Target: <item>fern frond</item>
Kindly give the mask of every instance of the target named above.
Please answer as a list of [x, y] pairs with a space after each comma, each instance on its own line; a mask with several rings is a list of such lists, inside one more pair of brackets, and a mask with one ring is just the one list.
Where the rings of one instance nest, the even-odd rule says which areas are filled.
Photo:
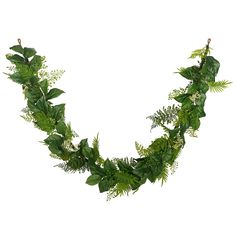
[[116, 180], [117, 178], [117, 183], [113, 188], [109, 190], [107, 197], [107, 200], [111, 200], [113, 198], [118, 197], [116, 196], [128, 195], [131, 190], [132, 192], [132, 186], [136, 184], [137, 183], [137, 179], [133, 175], [120, 171], [122, 172], [117, 172], [115, 175]]
[[225, 80], [221, 80], [223, 81], [209, 82], [208, 83], [208, 84], [210, 92], [221, 92], [225, 89], [228, 88], [228, 87], [232, 82]]
[[127, 184], [123, 183], [119, 183], [117, 184], [111, 189], [109, 191], [107, 195], [107, 199], [108, 201], [118, 196], [128, 195], [131, 190], [132, 190], [130, 186]]
[[178, 116], [178, 112], [180, 111], [180, 106], [173, 104], [172, 106], [168, 106], [166, 109], [164, 106], [162, 110], [158, 110], [155, 114], [147, 117], [147, 118], [152, 120], [153, 123], [152, 124], [151, 129], [156, 128], [158, 126], [162, 126], [162, 128], [164, 124], [168, 124], [173, 123], [175, 122]]
[[127, 157], [123, 158], [113, 158], [112, 160], [114, 164], [115, 162], [116, 166], [118, 162], [122, 162], [130, 166], [135, 166], [136, 164], [136, 159], [132, 157], [130, 158]]
[[104, 160], [101, 156], [99, 150], [99, 135], [98, 133], [96, 137], [94, 137], [92, 144], [92, 148], [93, 146], [94, 153], [96, 157], [97, 162], [100, 164], [104, 163]]
[[159, 180], [161, 180], [161, 185], [162, 185], [166, 182], [167, 182], [169, 170], [169, 165], [166, 161], [165, 163], [164, 161], [162, 170], [159, 176], [158, 177]]
[[135, 142], [135, 147], [137, 151], [137, 153], [138, 153], [140, 157], [145, 157], [149, 155], [150, 154], [150, 150], [147, 148], [143, 148], [145, 147], [137, 142]]

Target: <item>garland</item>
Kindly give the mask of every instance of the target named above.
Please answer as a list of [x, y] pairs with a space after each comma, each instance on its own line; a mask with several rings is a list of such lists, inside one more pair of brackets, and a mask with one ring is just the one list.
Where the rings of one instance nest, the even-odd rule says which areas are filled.
[[157, 111], [156, 113], [148, 117], [152, 122], [152, 128], [161, 127], [164, 131], [164, 135], [156, 139], [145, 149], [141, 144], [135, 143], [139, 158], [127, 158], [105, 159], [101, 157], [99, 150], [99, 140], [96, 136], [90, 146], [87, 139], [83, 139], [77, 144], [73, 144], [73, 138], [77, 136], [69, 124], [65, 120], [65, 104], [60, 104], [54, 105], [51, 100], [61, 95], [64, 91], [60, 89], [52, 87], [56, 80], [60, 78], [64, 71], [57, 70], [47, 73], [45, 62], [45, 57], [36, 54], [36, 50], [32, 48], [22, 47], [20, 39], [18, 44], [10, 48], [16, 54], [7, 54], [6, 57], [12, 64], [7, 75], [13, 81], [22, 85], [24, 95], [27, 101], [27, 106], [23, 110], [24, 115], [22, 117], [29, 121], [33, 122], [35, 126], [41, 130], [46, 132], [48, 136], [43, 142], [48, 146], [52, 157], [62, 160], [57, 166], [68, 172], [80, 172], [89, 171], [91, 174], [87, 179], [86, 183], [90, 185], [98, 185], [100, 193], [108, 191], [108, 199], [127, 193], [131, 191], [135, 192], [148, 180], [153, 183], [157, 180], [160, 180], [162, 184], [167, 181], [169, 171], [174, 172], [177, 165], [176, 160], [181, 150], [185, 144], [185, 134], [195, 137], [196, 133], [200, 126], [200, 118], [205, 117], [204, 105], [206, 98], [206, 94], [209, 89], [214, 92], [220, 92], [231, 83], [227, 81], [221, 81], [215, 82], [215, 78], [219, 70], [220, 64], [214, 57], [210, 56], [209, 38], [206, 46], [203, 49], [195, 50], [189, 58], [200, 58], [200, 62], [196, 65], [190, 67], [177, 69], [181, 76], [190, 81], [186, 88], [175, 90], [169, 95], [169, 98], [179, 102]]

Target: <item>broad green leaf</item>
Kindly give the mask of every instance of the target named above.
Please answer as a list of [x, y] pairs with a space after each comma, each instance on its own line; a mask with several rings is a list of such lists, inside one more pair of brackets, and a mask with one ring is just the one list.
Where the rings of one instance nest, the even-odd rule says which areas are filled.
[[83, 141], [82, 139], [79, 145], [80, 147], [80, 151], [83, 156], [88, 158], [90, 162], [91, 161], [94, 162], [96, 161], [96, 157], [93, 154], [92, 148], [89, 147], [87, 139], [83, 139]]
[[91, 174], [96, 175], [105, 176], [106, 174], [106, 173], [103, 168], [102, 168], [98, 165], [94, 163], [90, 163], [90, 168]]
[[67, 127], [64, 121], [59, 121], [57, 125], [56, 124], [56, 129], [58, 133], [64, 136], [66, 135]]
[[24, 50], [22, 46], [20, 45], [17, 45], [10, 47], [10, 49], [23, 55], [24, 54]]
[[44, 138], [44, 142], [49, 145], [50, 145], [54, 144], [55, 146], [59, 147], [63, 144], [64, 140], [62, 136], [56, 134], [53, 134], [49, 135], [45, 140]]
[[209, 85], [205, 82], [203, 81], [199, 84], [199, 88], [202, 93], [206, 93], [209, 89]]
[[181, 68], [178, 73], [181, 75], [185, 78], [189, 80], [197, 80], [200, 78], [199, 67], [195, 66], [194, 66], [186, 68]]
[[52, 144], [48, 146], [48, 148], [51, 152], [52, 153], [58, 156], [58, 157], [62, 157], [63, 155], [63, 151], [56, 146], [55, 146]]
[[201, 72], [203, 76], [205, 81], [210, 82], [214, 82], [215, 80], [215, 78], [217, 74], [220, 67], [220, 63], [213, 57], [212, 56], [208, 56], [205, 58], [205, 62], [202, 67]]
[[198, 130], [198, 129], [200, 126], [200, 119], [197, 117], [192, 117], [190, 120], [190, 125], [194, 130]]
[[187, 98], [189, 101], [189, 96], [190, 96], [192, 95], [188, 93], [186, 94], [182, 94], [174, 98], [175, 100], [181, 103], [184, 103], [186, 100]]
[[36, 103], [35, 105], [37, 109], [38, 107], [38, 110], [44, 112], [46, 114], [47, 114], [49, 109], [49, 105], [47, 101], [45, 99], [43, 95]]
[[39, 82], [40, 86], [40, 87], [42, 90], [45, 96], [48, 92], [48, 81], [49, 80], [45, 79]]
[[86, 181], [87, 184], [92, 186], [98, 184], [100, 182], [101, 178], [101, 176], [99, 175], [92, 175], [88, 177]]
[[27, 81], [24, 80], [19, 72], [15, 72], [15, 73], [9, 75], [9, 78], [13, 81], [20, 84], [23, 84]]
[[26, 97], [30, 102], [35, 103], [43, 96], [43, 94], [39, 87], [37, 86], [33, 86], [31, 87], [27, 87], [25, 91], [25, 95]]
[[24, 57], [28, 58], [28, 59], [33, 56], [37, 53], [35, 49], [33, 48], [29, 48], [25, 47], [24, 50]]
[[30, 62], [30, 67], [33, 71], [37, 73], [42, 67], [43, 59], [44, 58], [38, 55], [35, 55]]
[[111, 160], [107, 159], [106, 159], [104, 163], [104, 170], [109, 173], [112, 173], [116, 171], [117, 169], [115, 165]]
[[108, 191], [110, 188], [110, 186], [109, 179], [106, 177], [104, 178], [99, 182], [98, 187], [99, 185], [99, 190], [101, 193], [104, 192]]
[[7, 54], [9, 55], [6, 56], [9, 61], [14, 64], [24, 64], [25, 63], [25, 59], [17, 54], [11, 55]]
[[50, 112], [49, 112], [51, 117], [57, 121], [57, 122], [63, 119], [64, 119], [65, 109], [65, 104], [61, 104], [53, 106], [50, 108]]
[[54, 88], [50, 90], [46, 96], [46, 99], [49, 100], [55, 98], [59, 96], [63, 93], [64, 93], [64, 91], [57, 88]]

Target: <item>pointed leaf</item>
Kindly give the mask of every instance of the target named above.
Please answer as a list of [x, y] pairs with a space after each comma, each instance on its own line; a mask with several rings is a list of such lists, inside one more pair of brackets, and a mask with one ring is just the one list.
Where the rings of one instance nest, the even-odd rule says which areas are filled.
[[92, 186], [98, 184], [100, 182], [101, 178], [101, 176], [99, 175], [92, 175], [88, 177], [86, 181], [87, 184]]
[[49, 100], [55, 98], [59, 96], [63, 93], [64, 93], [64, 91], [57, 88], [54, 88], [50, 90], [46, 96], [46, 99]]
[[98, 187], [99, 185], [99, 190], [101, 193], [109, 190], [110, 186], [110, 184], [108, 178], [104, 177], [106, 178], [104, 178], [99, 182]]
[[10, 47], [10, 49], [23, 55], [24, 54], [24, 50], [22, 46], [20, 45], [17, 45]]
[[36, 50], [33, 48], [29, 48], [25, 47], [24, 50], [24, 57], [28, 58], [28, 59], [36, 54]]
[[25, 63], [25, 59], [17, 54], [11, 55], [7, 54], [9, 55], [6, 56], [8, 60], [14, 64], [17, 64], [15, 63], [20, 64], [24, 64]]

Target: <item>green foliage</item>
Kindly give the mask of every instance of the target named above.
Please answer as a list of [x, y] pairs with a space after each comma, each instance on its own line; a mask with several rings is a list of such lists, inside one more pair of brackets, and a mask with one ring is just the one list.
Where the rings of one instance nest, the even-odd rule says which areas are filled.
[[224, 89], [228, 88], [228, 86], [232, 83], [226, 80], [221, 80], [223, 81], [209, 82], [208, 81], [209, 88], [211, 92], [220, 92], [224, 91]]
[[[204, 48], [198, 49], [193, 51], [189, 58], [193, 59], [199, 57], [201, 59], [203, 59], [205, 55], [206, 49], [206, 47], [202, 47]], [[209, 52], [208, 52], [209, 54], [212, 49], [210, 48], [209, 48]]]
[[99, 175], [91, 175], [87, 178], [86, 183], [89, 185], [93, 185], [91, 186], [98, 184], [100, 182], [101, 178], [101, 176]]
[[[172, 124], [176, 121], [178, 114], [179, 110], [180, 112], [180, 107], [173, 104], [172, 106], [168, 106], [166, 109], [164, 106], [162, 110], [159, 110], [153, 115], [146, 117], [152, 121], [152, 124], [151, 129], [158, 127], [156, 126], [161, 126], [165, 124]], [[178, 95], [181, 96], [183, 95]]]
[[145, 149], [142, 145], [137, 142], [135, 142], [135, 146], [138, 153], [140, 157], [144, 157], [150, 154], [150, 150], [149, 149]]
[[[86, 183], [90, 185], [98, 185], [99, 192], [108, 192], [108, 199], [126, 194], [132, 191], [136, 191], [148, 180], [153, 183], [157, 180], [161, 181], [162, 185], [166, 182], [169, 174], [175, 172], [177, 165], [176, 160], [185, 144], [185, 133], [196, 138], [196, 132], [200, 127], [201, 122], [200, 119], [206, 115], [204, 109], [207, 91], [221, 92], [231, 83], [227, 81], [215, 81], [220, 65], [216, 59], [208, 55], [210, 50], [209, 46], [210, 40], [203, 49], [195, 50], [189, 58], [199, 57], [201, 60], [198, 65], [185, 68], [180, 68], [178, 73], [190, 82], [185, 88], [176, 89], [171, 92], [168, 99], [173, 99], [178, 103], [164, 107], [152, 115], [148, 117], [152, 122], [151, 128], [155, 128], [159, 126], [164, 129], [164, 133], [160, 138], [156, 138], [147, 148], [136, 142], [135, 146], [140, 158], [126, 158], [104, 159], [100, 156], [98, 135], [94, 138], [91, 147], [87, 139], [82, 139], [78, 144], [74, 144], [75, 133], [71, 128], [70, 124], [65, 121], [65, 104], [61, 104], [53, 105], [51, 100], [60, 96], [64, 91], [57, 88], [51, 88], [55, 82], [61, 77], [64, 72], [63, 70], [55, 70], [48, 73], [46, 64], [45, 57], [39, 56], [34, 48], [22, 47], [20, 40], [19, 44], [9, 48], [16, 54], [7, 54], [6, 57], [12, 65], [9, 69], [9, 73], [6, 73], [9, 79], [22, 85], [27, 104], [23, 111], [23, 118], [34, 123], [37, 128], [46, 132], [48, 136], [44, 140], [44, 144], [48, 146], [52, 157], [62, 161], [57, 166], [67, 172], [83, 172], [88, 171], [92, 174], [87, 178]], [[166, 126], [171, 124], [171, 128]]]
[[180, 75], [189, 80], [199, 80], [201, 76], [200, 74], [200, 70], [198, 66], [191, 66], [193, 67], [184, 68], [180, 68], [178, 72]]
[[59, 96], [63, 93], [64, 93], [64, 91], [57, 88], [54, 88], [50, 90], [46, 95], [46, 99], [49, 100], [55, 98]]

